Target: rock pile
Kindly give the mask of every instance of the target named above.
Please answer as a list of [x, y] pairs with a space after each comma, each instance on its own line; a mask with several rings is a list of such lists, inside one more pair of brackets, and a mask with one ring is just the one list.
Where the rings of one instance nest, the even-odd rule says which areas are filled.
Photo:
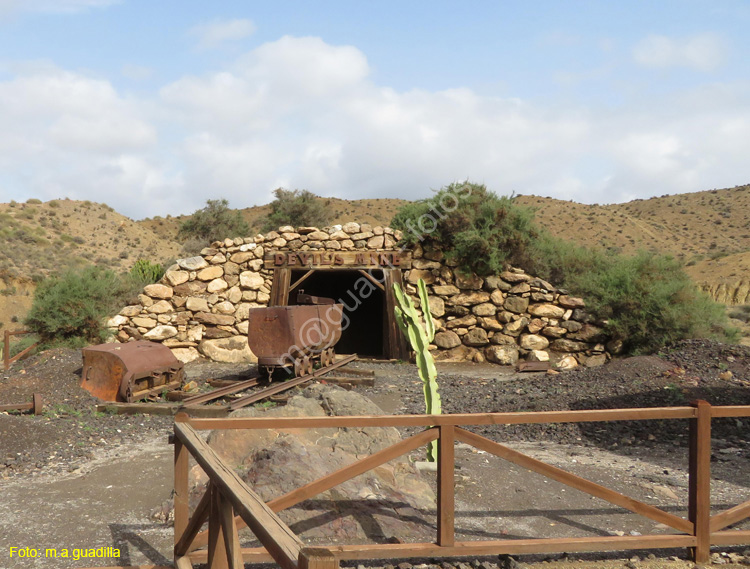
[[603, 331], [585, 310], [584, 301], [557, 289], [549, 283], [513, 268], [494, 276], [465, 275], [437, 247], [419, 244], [410, 249], [399, 249], [400, 231], [351, 222], [322, 229], [311, 227], [285, 227], [256, 237], [227, 239], [202, 250], [200, 255], [179, 261], [168, 269], [160, 283], [146, 286], [139, 298], [139, 304], [125, 307], [107, 324], [119, 342], [143, 339], [161, 342], [172, 349], [178, 359], [185, 362], [204, 356], [217, 361], [256, 361], [246, 344], [249, 309], [268, 305], [275, 271], [263, 262], [277, 254], [302, 258], [305, 252], [322, 257], [343, 256], [347, 251], [386, 254], [402, 253], [409, 261], [394, 268], [402, 271], [406, 290], [419, 306], [415, 285], [421, 277], [428, 286], [430, 310], [438, 330], [433, 347], [438, 360], [488, 361], [504, 365], [513, 365], [520, 359], [535, 361], [551, 361], [564, 369], [582, 364], [589, 366], [603, 364], [618, 345], [608, 343]]

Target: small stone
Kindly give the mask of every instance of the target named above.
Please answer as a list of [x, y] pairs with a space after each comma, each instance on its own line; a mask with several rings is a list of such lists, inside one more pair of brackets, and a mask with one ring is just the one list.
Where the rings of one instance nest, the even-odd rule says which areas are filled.
[[516, 296], [508, 296], [504, 302], [503, 307], [508, 311], [518, 314], [522, 314], [527, 310], [529, 303], [528, 299]]
[[551, 304], [534, 304], [528, 307], [528, 312], [534, 316], [559, 319], [563, 317], [565, 310], [558, 306]]
[[146, 310], [147, 312], [153, 314], [163, 314], [174, 310], [170, 302], [166, 300], [161, 300], [149, 306]]
[[155, 327], [144, 334], [144, 338], [149, 340], [153, 340], [158, 341], [173, 337], [177, 335], [177, 330], [175, 327], [167, 325], [161, 325]]
[[485, 347], [484, 354], [488, 361], [501, 365], [515, 365], [519, 358], [519, 352], [515, 344], [511, 345], [496, 345]]
[[164, 276], [165, 280], [172, 286], [176, 286], [183, 283], [187, 282], [189, 279], [189, 272], [185, 271], [171, 270], [166, 272]]
[[201, 256], [195, 256], [185, 259], [181, 259], [176, 261], [180, 268], [184, 269], [188, 271], [196, 271], [206, 267], [208, 267], [208, 262]]
[[196, 275], [197, 279], [205, 282], [210, 281], [223, 276], [224, 272], [223, 267], [219, 266], [211, 266], [199, 271]]
[[549, 340], [543, 336], [534, 334], [521, 334], [519, 345], [524, 349], [531, 350], [543, 350], [549, 346]]
[[212, 293], [220, 292], [226, 290], [229, 286], [227, 282], [222, 278], [217, 278], [209, 282], [207, 288], [207, 292]]
[[257, 290], [261, 288], [265, 282], [264, 277], [257, 272], [251, 271], [246, 271], [240, 274], [240, 283], [242, 287], [253, 290]]
[[469, 346], [483, 346], [489, 344], [489, 339], [485, 330], [481, 328], [474, 328], [467, 333], [463, 338], [463, 343]]
[[435, 282], [435, 277], [430, 270], [426, 270], [413, 269], [409, 271], [409, 273], [407, 280], [409, 283], [416, 284], [420, 278], [424, 280], [425, 284], [431, 284]]
[[483, 303], [474, 306], [471, 310], [474, 315], [481, 316], [494, 316], [497, 311], [497, 307], [492, 303]]
[[461, 344], [461, 340], [455, 332], [449, 330], [442, 332], [438, 332], [435, 336], [434, 342], [439, 348], [444, 349], [448, 349], [453, 348]]

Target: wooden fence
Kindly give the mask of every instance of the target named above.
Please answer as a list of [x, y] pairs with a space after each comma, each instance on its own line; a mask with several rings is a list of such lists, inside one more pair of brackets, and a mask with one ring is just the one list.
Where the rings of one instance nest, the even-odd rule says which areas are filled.
[[[334, 569], [341, 560], [468, 556], [690, 547], [695, 562], [707, 562], [711, 545], [736, 545], [750, 543], [750, 531], [726, 530], [729, 526], [750, 517], [750, 500], [712, 515], [710, 491], [711, 419], [721, 417], [750, 417], [750, 406], [712, 406], [704, 401], [694, 402], [691, 406], [605, 410], [445, 415], [357, 416], [296, 418], [243, 418], [195, 419], [179, 413], [175, 420], [175, 524], [175, 568], [190, 569], [194, 563], [205, 562], [212, 569], [242, 569], [244, 562], [275, 562], [284, 569]], [[540, 461], [462, 428], [469, 425], [493, 425], [646, 420], [685, 419], [689, 420], [689, 485], [687, 518], [680, 517]], [[456, 541], [454, 529], [454, 442], [462, 442], [676, 530], [674, 534], [518, 539], [487, 541]], [[439, 445], [437, 473], [437, 534], [435, 543], [363, 544], [308, 548], [276, 514], [436, 439]], [[198, 431], [218, 429], [293, 429], [340, 427], [426, 427], [423, 431], [385, 449], [266, 503], [204, 442]], [[188, 470], [190, 455], [209, 477], [208, 488], [191, 516], [188, 503]], [[249, 527], [263, 547], [242, 549], [239, 542], [238, 528]], [[209, 529], [200, 532], [206, 520]]]
[[9, 369], [10, 365], [28, 355], [32, 350], [38, 346], [38, 342], [33, 344], [11, 358], [10, 355], [10, 340], [11, 336], [29, 334], [33, 332], [22, 330], [14, 331], [6, 330], [4, 332], [3, 361], [4, 369]]

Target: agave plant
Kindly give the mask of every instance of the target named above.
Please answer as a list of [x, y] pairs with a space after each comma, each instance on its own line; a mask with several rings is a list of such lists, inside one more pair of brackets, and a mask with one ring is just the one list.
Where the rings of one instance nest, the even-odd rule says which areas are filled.
[[[437, 380], [437, 371], [434, 359], [429, 350], [429, 344], [433, 341], [435, 334], [435, 329], [429, 308], [428, 296], [426, 286], [423, 280], [419, 279], [417, 286], [424, 319], [424, 326], [411, 298], [406, 294], [396, 282], [392, 285], [397, 304], [395, 308], [395, 319], [400, 329], [409, 341], [416, 355], [416, 361], [420, 378], [423, 383], [426, 413], [431, 415], [436, 414], [441, 414], [441, 400]], [[428, 461], [433, 462], [437, 460], [438, 446], [437, 441], [432, 441], [429, 446], [427, 456]]]

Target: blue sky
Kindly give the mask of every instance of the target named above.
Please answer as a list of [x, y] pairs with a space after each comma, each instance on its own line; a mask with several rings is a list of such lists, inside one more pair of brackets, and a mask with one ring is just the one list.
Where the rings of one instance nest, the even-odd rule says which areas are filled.
[[209, 199], [226, 197], [234, 208], [269, 202], [276, 187], [307, 189], [321, 195], [354, 198], [389, 197], [422, 198], [443, 185], [465, 179], [484, 183], [499, 194], [535, 194], [588, 203], [606, 203], [750, 183], [747, 158], [750, 135], [750, 1], [539, 2], [287, 2], [99, 0], [0, 0], [0, 202], [67, 197], [104, 202], [132, 218], [193, 212]]

